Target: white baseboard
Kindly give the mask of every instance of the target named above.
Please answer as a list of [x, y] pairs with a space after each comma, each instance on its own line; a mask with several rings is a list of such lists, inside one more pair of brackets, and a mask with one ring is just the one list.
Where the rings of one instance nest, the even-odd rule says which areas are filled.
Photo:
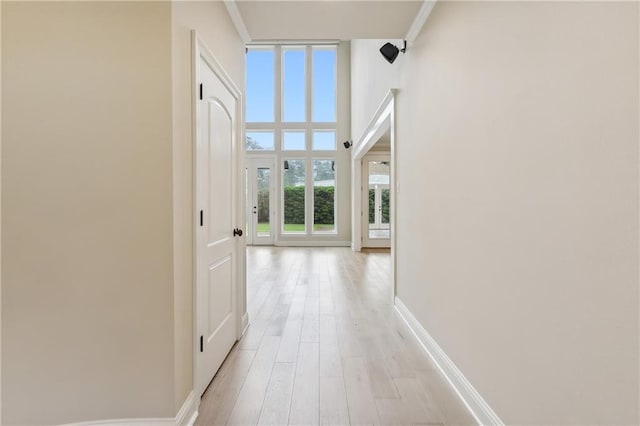
[[175, 426], [175, 418], [124, 418], [122, 419], [114, 419], [90, 421], [66, 424], [62, 426], [147, 426], [170, 425]]
[[247, 313], [246, 311], [242, 317], [241, 332], [241, 337], [245, 334], [249, 325], [248, 311]]
[[282, 240], [275, 243], [275, 246], [282, 247], [351, 247], [351, 241], [339, 241], [329, 240], [325, 241], [321, 240], [302, 240], [298, 241], [294, 240]]
[[504, 424], [496, 414], [441, 348], [422, 326], [399, 298], [395, 297], [395, 309], [421, 344], [424, 349], [440, 371], [479, 425], [489, 425], [504, 426]]
[[182, 406], [175, 419], [175, 426], [192, 426], [197, 418], [200, 400], [201, 399], [196, 397], [193, 391], [191, 391]]
[[193, 390], [188, 396], [175, 418], [133, 418], [115, 419], [81, 422], [68, 424], [63, 426], [165, 426], [192, 426], [197, 418], [200, 399], [195, 397]]

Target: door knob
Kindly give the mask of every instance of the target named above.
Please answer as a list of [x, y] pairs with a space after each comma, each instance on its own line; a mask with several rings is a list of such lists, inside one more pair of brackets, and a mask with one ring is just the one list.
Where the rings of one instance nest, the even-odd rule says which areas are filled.
[[233, 235], [234, 237], [239, 236], [240, 238], [243, 234], [243, 231], [241, 229], [237, 228], [236, 227], [233, 231]]

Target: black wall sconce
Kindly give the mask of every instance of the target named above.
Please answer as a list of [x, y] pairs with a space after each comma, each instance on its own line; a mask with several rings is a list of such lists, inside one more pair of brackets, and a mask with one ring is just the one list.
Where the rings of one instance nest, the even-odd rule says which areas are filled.
[[401, 49], [389, 42], [385, 44], [380, 48], [380, 52], [385, 59], [392, 65], [401, 51], [403, 54], [406, 52], [407, 44], [406, 40], [404, 40], [403, 48]]

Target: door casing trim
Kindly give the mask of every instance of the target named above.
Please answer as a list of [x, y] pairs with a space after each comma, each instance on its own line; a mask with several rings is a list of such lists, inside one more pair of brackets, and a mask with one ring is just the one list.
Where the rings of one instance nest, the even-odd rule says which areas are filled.
[[396, 293], [396, 243], [397, 239], [396, 230], [397, 215], [396, 204], [396, 196], [399, 191], [399, 187], [396, 177], [396, 149], [395, 126], [395, 99], [396, 89], [390, 89], [385, 96], [373, 115], [361, 137], [355, 141], [352, 152], [352, 249], [356, 251], [362, 251], [362, 224], [363, 218], [362, 213], [362, 169], [361, 160], [371, 149], [388, 128], [390, 132], [390, 211], [391, 220], [390, 227], [391, 237], [390, 241], [391, 251], [391, 268], [392, 286], [391, 303], [394, 304]]

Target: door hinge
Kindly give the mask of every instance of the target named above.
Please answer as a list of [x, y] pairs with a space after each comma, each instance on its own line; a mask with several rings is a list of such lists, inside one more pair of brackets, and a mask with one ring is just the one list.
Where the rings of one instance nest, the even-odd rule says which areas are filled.
[[201, 334], [200, 339], [200, 352], [203, 352], [203, 337]]
[[200, 100], [203, 100], [203, 85], [204, 84], [200, 83], [199, 88], [199, 96]]
[[200, 210], [200, 226], [203, 226], [203, 210]]

